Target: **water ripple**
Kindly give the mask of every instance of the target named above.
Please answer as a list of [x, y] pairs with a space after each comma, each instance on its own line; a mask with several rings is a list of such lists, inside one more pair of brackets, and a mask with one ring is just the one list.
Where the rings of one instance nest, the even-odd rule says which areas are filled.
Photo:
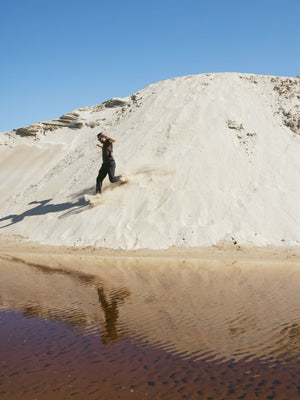
[[[0, 307], [2, 312], [11, 311], [19, 314], [16, 324], [24, 318], [30, 326], [37, 326], [36, 330], [45, 328], [42, 323], [48, 323], [53, 341], [66, 342], [60, 349], [52, 353], [52, 360], [59, 359], [76, 350], [78, 342], [90, 361], [98, 366], [103, 358], [113, 364], [118, 363], [129, 353], [132, 363], [144, 357], [135, 355], [151, 350], [151, 357], [162, 352], [178, 360], [230, 368], [234, 365], [243, 365], [258, 362], [275, 368], [282, 364], [297, 365], [300, 361], [300, 271], [296, 267], [285, 266], [280, 269], [249, 267], [244, 270], [228, 267], [218, 270], [210, 267], [196, 266], [164, 266], [150, 270], [134, 263], [129, 267], [123, 268], [122, 264], [112, 265], [99, 265], [89, 273], [87, 267], [81, 271], [64, 271], [62, 267], [53, 270], [49, 267], [7, 261], [0, 266]], [[51, 368], [47, 359], [36, 348], [37, 358], [44, 368]], [[92, 351], [94, 339], [102, 345], [97, 351]], [[27, 336], [38, 338], [28, 327]], [[40, 350], [47, 344], [39, 339]], [[14, 341], [17, 334], [13, 332], [10, 340]], [[27, 355], [21, 361], [29, 360]], [[72, 341], [66, 339], [71, 334]], [[157, 360], [161, 360], [161, 355], [157, 355]]]

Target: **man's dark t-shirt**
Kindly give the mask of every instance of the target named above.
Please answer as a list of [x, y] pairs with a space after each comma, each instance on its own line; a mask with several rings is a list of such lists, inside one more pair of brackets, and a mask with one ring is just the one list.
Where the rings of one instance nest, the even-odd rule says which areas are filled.
[[113, 155], [113, 145], [108, 138], [107, 138], [103, 144], [102, 151], [102, 155], [103, 163], [109, 163], [109, 161], [113, 161], [114, 160]]

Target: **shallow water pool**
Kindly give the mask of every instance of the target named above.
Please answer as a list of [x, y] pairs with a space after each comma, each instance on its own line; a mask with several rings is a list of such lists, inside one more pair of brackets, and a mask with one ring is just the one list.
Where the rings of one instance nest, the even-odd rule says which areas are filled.
[[58, 259], [43, 263], [7, 256], [0, 260], [0, 394], [2, 399], [203, 399], [300, 399], [300, 271], [296, 266], [259, 264], [251, 265], [208, 263], [181, 261], [171, 263], [156, 260], [151, 263], [138, 260], [88, 260], [83, 258], [67, 263]]

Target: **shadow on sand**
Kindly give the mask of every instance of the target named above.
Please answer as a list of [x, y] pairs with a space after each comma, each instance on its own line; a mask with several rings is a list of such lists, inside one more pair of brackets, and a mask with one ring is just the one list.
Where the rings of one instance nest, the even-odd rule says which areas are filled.
[[52, 199], [50, 199], [39, 201], [34, 201], [28, 204], [31, 205], [35, 205], [34, 207], [20, 214], [12, 214], [7, 216], [0, 219], [0, 222], [10, 220], [10, 223], [0, 227], [0, 229], [16, 224], [22, 221], [27, 217], [42, 215], [52, 213], [56, 213], [64, 211], [68, 212], [59, 217], [60, 218], [68, 214], [81, 212], [87, 206], [87, 202], [83, 198], [79, 198], [76, 202], [68, 202], [57, 204], [49, 204]]

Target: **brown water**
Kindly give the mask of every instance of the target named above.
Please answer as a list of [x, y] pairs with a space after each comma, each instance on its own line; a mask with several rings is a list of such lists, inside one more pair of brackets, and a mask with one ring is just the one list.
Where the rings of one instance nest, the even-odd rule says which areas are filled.
[[248, 265], [187, 262], [169, 263], [165, 261], [153, 263], [134, 260], [105, 261], [71, 260], [71, 265], [57, 260], [49, 265], [7, 257], [0, 262], [0, 399], [206, 399], [300, 399], [300, 269], [292, 265]]

